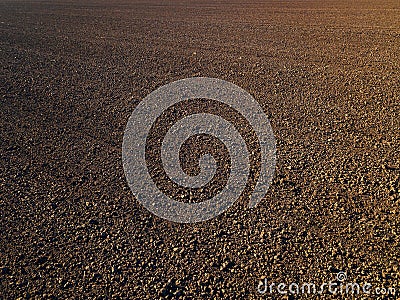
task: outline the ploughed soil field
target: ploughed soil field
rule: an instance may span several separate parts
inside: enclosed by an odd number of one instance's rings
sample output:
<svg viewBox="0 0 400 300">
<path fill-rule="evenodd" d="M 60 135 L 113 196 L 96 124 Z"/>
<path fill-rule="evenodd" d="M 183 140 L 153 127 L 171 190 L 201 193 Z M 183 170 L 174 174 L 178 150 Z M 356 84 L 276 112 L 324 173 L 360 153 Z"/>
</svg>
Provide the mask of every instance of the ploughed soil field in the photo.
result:
<svg viewBox="0 0 400 300">
<path fill-rule="evenodd" d="M 289 284 L 315 283 L 318 293 L 322 284 L 358 283 L 361 288 L 358 296 L 325 287 L 320 294 L 307 296 L 322 299 L 376 298 L 393 300 L 400 295 L 400 14 L 400 3 L 394 0 L 382 1 L 127 1 L 92 0 L 88 1 L 0 1 L 0 299 L 297 299 L 306 297 Z M 207 222 L 183 224 L 167 221 L 152 214 L 138 202 L 128 185 L 122 163 L 122 141 L 128 118 L 143 98 L 159 87 L 180 79 L 199 76 L 223 79 L 241 87 L 253 96 L 268 117 L 276 138 L 277 162 L 273 180 L 265 197 L 254 209 L 246 208 L 251 191 L 246 190 L 230 209 Z M 263 291 L 266 282 L 276 284 Z"/>
</svg>

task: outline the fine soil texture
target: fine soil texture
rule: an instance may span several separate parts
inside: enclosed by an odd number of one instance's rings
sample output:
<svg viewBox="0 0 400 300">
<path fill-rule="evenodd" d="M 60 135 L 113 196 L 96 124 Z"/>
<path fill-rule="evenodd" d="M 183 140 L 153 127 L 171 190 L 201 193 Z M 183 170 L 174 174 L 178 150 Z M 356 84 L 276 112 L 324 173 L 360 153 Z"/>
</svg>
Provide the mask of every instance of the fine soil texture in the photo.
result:
<svg viewBox="0 0 400 300">
<path fill-rule="evenodd" d="M 236 1 L 89 0 L 43 1 L 0 0 L 0 299 L 300 299 L 306 295 L 288 292 L 288 284 L 315 283 L 318 287 L 325 282 L 371 284 L 370 293 L 356 295 L 326 291 L 311 297 L 321 299 L 396 299 L 400 293 L 400 2 L 396 0 L 372 1 Z M 168 83 L 191 77 L 212 77 L 232 82 L 251 94 L 267 115 L 275 136 L 277 161 L 273 180 L 264 198 L 254 209 L 247 208 L 251 187 L 225 212 L 209 221 L 185 224 L 170 222 L 154 215 L 141 205 L 129 188 L 122 164 L 122 142 L 127 121 L 137 105 L 151 92 Z M 200 136 L 187 145 L 180 157 L 190 160 L 208 151 L 229 161 L 229 155 L 223 145 L 208 136 Z M 222 174 L 206 193 L 216 194 L 230 174 L 227 162 L 220 164 Z M 190 193 L 177 189 L 169 192 L 189 202 Z M 192 162 L 186 164 L 188 174 L 197 174 L 199 165 Z M 264 293 L 259 287 L 267 281 L 276 285 Z M 285 283 L 287 295 L 278 293 L 278 283 Z M 154 142 L 161 138 L 155 129 Z M 220 147 L 211 150 L 212 143 Z"/>
</svg>

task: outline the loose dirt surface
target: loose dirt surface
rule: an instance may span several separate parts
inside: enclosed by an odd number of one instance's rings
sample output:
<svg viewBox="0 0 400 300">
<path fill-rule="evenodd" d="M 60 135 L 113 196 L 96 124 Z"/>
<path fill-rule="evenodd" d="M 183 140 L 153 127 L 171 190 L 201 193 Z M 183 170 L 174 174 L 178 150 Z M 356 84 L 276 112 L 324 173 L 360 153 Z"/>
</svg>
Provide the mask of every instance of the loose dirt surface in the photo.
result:
<svg viewBox="0 0 400 300">
<path fill-rule="evenodd" d="M 277 292 L 261 295 L 256 291 L 260 280 L 284 284 L 311 282 L 318 284 L 335 280 L 338 272 L 347 272 L 347 282 L 371 283 L 373 287 L 395 287 L 400 294 L 400 205 L 399 188 L 400 166 L 400 5 L 398 1 L 241 1 L 83 1 L 4 1 L 0 2 L 0 143 L 1 147 L 0 196 L 0 299 L 159 299 L 252 299 L 281 297 Z M 150 92 L 166 83 L 193 76 L 215 77 L 235 83 L 253 95 L 269 117 L 277 142 L 277 166 L 273 182 L 264 200 L 255 209 L 246 209 L 246 194 L 227 212 L 210 221 L 196 224 L 174 224 L 152 215 L 136 201 L 126 182 L 121 161 L 122 139 L 126 122 L 138 103 Z M 352 298 L 348 295 L 334 296 L 325 291 L 319 298 Z"/>
</svg>

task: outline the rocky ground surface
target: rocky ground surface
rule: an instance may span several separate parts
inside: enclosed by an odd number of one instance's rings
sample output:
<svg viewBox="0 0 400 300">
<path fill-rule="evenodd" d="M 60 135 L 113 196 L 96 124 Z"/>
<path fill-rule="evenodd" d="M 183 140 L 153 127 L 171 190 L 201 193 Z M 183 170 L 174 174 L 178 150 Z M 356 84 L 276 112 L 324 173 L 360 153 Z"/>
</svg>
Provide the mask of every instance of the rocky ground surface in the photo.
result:
<svg viewBox="0 0 400 300">
<path fill-rule="evenodd" d="M 0 157 L 0 299 L 236 299 L 281 298 L 277 292 L 260 295 L 256 290 L 261 279 L 277 283 L 335 282 L 337 273 L 346 272 L 346 282 L 372 283 L 372 298 L 392 299 L 396 296 L 373 295 L 376 287 L 395 288 L 400 296 L 400 117 L 400 5 L 398 1 L 240 1 L 83 1 L 4 1 L 0 2 Z M 277 142 L 277 165 L 274 179 L 264 200 L 254 209 L 245 209 L 246 194 L 225 213 L 208 222 L 193 224 L 170 223 L 151 214 L 136 201 L 125 180 L 121 157 L 121 146 L 126 122 L 138 103 L 153 90 L 169 82 L 193 76 L 215 77 L 235 83 L 253 95 L 269 117 Z M 317 298 L 352 298 L 348 295 L 332 295 L 327 292 Z M 285 296 L 297 300 L 301 295 Z"/>
</svg>

